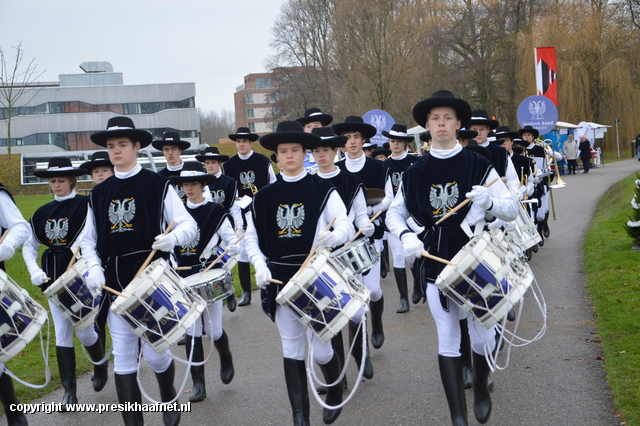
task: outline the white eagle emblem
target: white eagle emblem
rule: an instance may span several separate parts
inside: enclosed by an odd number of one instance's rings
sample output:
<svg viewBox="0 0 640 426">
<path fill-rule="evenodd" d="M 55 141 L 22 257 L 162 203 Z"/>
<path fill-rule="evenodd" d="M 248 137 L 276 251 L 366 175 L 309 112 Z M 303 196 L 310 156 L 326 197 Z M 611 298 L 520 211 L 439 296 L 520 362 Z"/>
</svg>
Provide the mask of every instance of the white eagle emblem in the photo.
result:
<svg viewBox="0 0 640 426">
<path fill-rule="evenodd" d="M 391 179 L 393 187 L 396 191 L 398 189 L 400 184 L 402 181 L 403 172 L 393 172 L 391 175 Z"/>
<path fill-rule="evenodd" d="M 133 231 L 133 226 L 132 221 L 136 213 L 135 199 L 132 197 L 121 200 L 112 200 L 109 206 L 109 221 L 113 224 L 110 228 L 111 232 L 118 232 Z"/>
<path fill-rule="evenodd" d="M 301 228 L 304 222 L 305 216 L 304 206 L 301 202 L 292 206 L 284 204 L 279 204 L 276 218 L 277 222 L 277 226 L 281 229 L 278 233 L 279 238 L 292 238 L 301 236 Z"/>
<path fill-rule="evenodd" d="M 191 242 L 188 245 L 184 246 L 180 249 L 180 253 L 183 255 L 196 255 L 197 253 L 197 247 L 200 241 L 201 230 L 200 227 L 197 227 L 197 231 L 195 236 Z"/>
<path fill-rule="evenodd" d="M 378 133 L 382 131 L 386 126 L 386 117 L 383 115 L 372 115 L 370 119 L 370 124 L 374 126 L 377 130 Z"/>
<path fill-rule="evenodd" d="M 48 239 L 48 243 L 52 245 L 63 245 L 67 243 L 66 237 L 68 232 L 69 226 L 68 218 L 61 218 L 59 219 L 47 219 L 45 226 L 45 234 Z"/>
<path fill-rule="evenodd" d="M 212 190 L 211 193 L 212 198 L 213 202 L 223 206 L 226 198 L 225 193 L 223 189 L 218 189 L 220 190 Z"/>
<path fill-rule="evenodd" d="M 186 199 L 186 195 L 181 185 L 175 185 L 174 188 L 176 191 L 178 195 L 181 200 L 185 200 Z"/>
<path fill-rule="evenodd" d="M 255 174 L 253 170 L 245 172 L 240 172 L 239 176 L 241 184 L 242 184 L 243 188 L 250 188 L 255 181 Z"/>
<path fill-rule="evenodd" d="M 546 111 L 546 105 L 544 101 L 530 101 L 528 104 L 528 108 L 529 112 L 532 116 L 533 121 L 534 120 L 539 120 L 544 119 L 544 115 Z"/>
<path fill-rule="evenodd" d="M 456 205 L 459 195 L 459 189 L 456 181 L 444 184 L 444 188 L 439 184 L 432 185 L 430 192 L 430 203 L 433 209 L 432 213 L 435 218 L 440 217 L 444 215 Z"/>
</svg>

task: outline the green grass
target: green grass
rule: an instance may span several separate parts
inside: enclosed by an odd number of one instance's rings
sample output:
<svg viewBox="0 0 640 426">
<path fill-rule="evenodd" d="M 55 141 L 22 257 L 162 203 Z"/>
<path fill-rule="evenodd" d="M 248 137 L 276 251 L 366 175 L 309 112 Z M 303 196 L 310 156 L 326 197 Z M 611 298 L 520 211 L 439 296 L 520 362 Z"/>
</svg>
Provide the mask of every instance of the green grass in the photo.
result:
<svg viewBox="0 0 640 426">
<path fill-rule="evenodd" d="M 626 424 L 640 424 L 640 322 L 640 252 L 631 251 L 633 242 L 623 227 L 633 211 L 629 202 L 633 198 L 635 174 L 612 186 L 599 203 L 585 241 L 584 250 L 585 272 L 587 276 L 587 288 L 593 303 L 597 326 L 602 341 L 607 379 L 612 391 L 616 407 Z"/>
</svg>

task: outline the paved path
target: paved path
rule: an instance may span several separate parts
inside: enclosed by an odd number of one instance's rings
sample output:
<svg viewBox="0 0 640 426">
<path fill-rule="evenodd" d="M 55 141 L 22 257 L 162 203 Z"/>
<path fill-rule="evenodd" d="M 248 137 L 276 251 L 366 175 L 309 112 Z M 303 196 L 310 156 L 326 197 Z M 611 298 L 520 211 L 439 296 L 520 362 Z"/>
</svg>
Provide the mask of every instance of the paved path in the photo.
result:
<svg viewBox="0 0 640 426">
<path fill-rule="evenodd" d="M 555 192 L 556 221 L 551 221 L 551 237 L 530 263 L 548 304 L 548 329 L 543 339 L 529 346 L 513 350 L 509 369 L 494 373 L 493 412 L 489 425 L 618 425 L 603 369 L 602 353 L 596 332 L 591 305 L 584 288 L 585 278 L 582 272 L 582 246 L 587 225 L 585 218 L 590 218 L 600 197 L 614 183 L 640 169 L 637 160 L 626 160 L 594 169 L 587 175 L 580 174 L 563 177 L 568 186 Z M 336 425 L 447 425 L 449 418 L 438 372 L 435 327 L 426 305 L 412 305 L 409 314 L 396 314 L 397 292 L 394 281 L 387 279 L 383 281 L 386 302 L 384 317 L 386 341 L 382 349 L 372 351 L 375 378 L 362 383 L 352 401 L 344 409 Z M 234 313 L 224 312 L 224 326 L 229 334 L 236 367 L 236 376 L 231 384 L 225 386 L 220 383 L 217 356 L 210 360 L 206 370 L 208 398 L 203 402 L 192 405 L 192 412 L 184 414 L 182 424 L 285 425 L 292 421 L 284 382 L 280 346 L 275 325 L 261 312 L 254 293 L 254 304 L 239 309 Z M 28 415 L 32 425 L 57 425 L 122 424 L 120 413 L 95 414 L 56 413 Z M 90 387 L 90 374 L 78 379 L 80 403 L 118 403 L 112 378 L 101 393 L 95 394 Z M 150 369 L 145 364 L 143 377 L 146 388 L 157 398 L 157 387 Z M 534 332 L 532 325 L 540 322 L 533 317 L 530 302 L 523 321 L 523 330 Z M 311 399 L 311 423 L 317 425 L 322 424 L 320 406 Z M 63 390 L 59 389 L 36 402 L 59 402 Z M 145 414 L 146 424 L 161 424 L 160 414 Z M 472 392 L 467 390 L 470 424 L 476 424 L 472 412 Z M 180 384 L 185 368 L 179 364 L 176 384 Z M 354 367 L 349 374 L 350 388 L 356 375 Z M 182 346 L 175 353 L 184 357 Z M 189 396 L 183 395 L 180 402 L 186 402 Z M 186 390 L 191 388 L 190 378 Z"/>
</svg>

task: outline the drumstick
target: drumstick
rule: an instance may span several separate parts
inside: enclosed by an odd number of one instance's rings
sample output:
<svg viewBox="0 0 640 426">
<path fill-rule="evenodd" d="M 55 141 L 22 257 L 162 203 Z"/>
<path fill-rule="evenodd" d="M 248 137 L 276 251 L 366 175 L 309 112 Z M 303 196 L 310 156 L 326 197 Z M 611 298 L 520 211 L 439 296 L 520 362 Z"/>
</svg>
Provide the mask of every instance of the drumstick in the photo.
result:
<svg viewBox="0 0 640 426">
<path fill-rule="evenodd" d="M 354 241 L 362 234 L 362 230 L 360 228 L 355 234 L 350 241 L 346 242 L 343 247 L 345 247 L 352 243 Z M 369 223 L 371 223 L 379 217 L 382 213 L 382 211 L 380 211 L 374 215 L 368 222 Z"/>
<path fill-rule="evenodd" d="M 172 268 L 177 271 L 184 270 L 189 270 L 193 268 L 190 266 L 185 266 L 181 267 L 178 267 Z"/>
<path fill-rule="evenodd" d="M 267 282 L 277 284 L 285 284 L 281 281 L 276 279 L 269 278 L 268 277 Z"/>
<path fill-rule="evenodd" d="M 66 269 L 65 273 L 69 271 L 73 265 L 76 259 L 78 252 L 79 254 L 80 247 L 78 247 L 73 254 L 73 255 Z"/>
<path fill-rule="evenodd" d="M 0 238 L 0 243 L 1 245 L 8 234 L 9 230 L 9 229 L 6 229 Z"/>
<path fill-rule="evenodd" d="M 432 255 L 425 251 L 422 251 L 421 254 L 424 257 L 426 257 L 430 259 L 435 260 L 439 262 L 454 266 L 457 266 L 457 264 L 455 264 L 445 259 Z"/>
<path fill-rule="evenodd" d="M 225 249 L 208 267 L 201 272 L 201 275 L 208 271 L 210 269 L 220 260 L 228 253 L 228 249 Z M 245 235 L 243 233 L 243 235 L 239 237 L 236 241 L 231 244 L 234 245 L 238 243 L 243 239 Z"/>
<path fill-rule="evenodd" d="M 315 245 L 310 252 L 300 268 L 298 272 L 305 269 L 308 263 L 311 258 L 315 253 L 317 251 L 318 245 Z M 336 219 L 336 217 L 334 217 L 330 222 L 325 230 L 325 233 L 329 231 L 333 225 Z"/>
<path fill-rule="evenodd" d="M 144 270 L 148 265 L 157 251 L 157 249 L 155 249 L 151 251 L 151 252 L 136 274 L 134 277 L 134 280 L 139 277 Z M 164 236 L 168 234 L 175 223 L 175 221 L 171 221 L 165 230 L 165 231 L 162 235 Z"/>
<path fill-rule="evenodd" d="M 436 222 L 435 225 L 438 225 L 443 221 L 452 215 L 457 211 L 467 204 L 474 199 L 472 198 L 468 198 L 462 202 L 451 210 L 445 215 Z M 495 179 L 483 186 L 487 188 L 500 179 L 501 178 L 495 178 Z"/>
<path fill-rule="evenodd" d="M 123 297 L 126 297 L 120 292 L 118 292 L 118 291 L 104 285 L 100 286 L 105 290 L 106 290 L 116 295 Z"/>
</svg>

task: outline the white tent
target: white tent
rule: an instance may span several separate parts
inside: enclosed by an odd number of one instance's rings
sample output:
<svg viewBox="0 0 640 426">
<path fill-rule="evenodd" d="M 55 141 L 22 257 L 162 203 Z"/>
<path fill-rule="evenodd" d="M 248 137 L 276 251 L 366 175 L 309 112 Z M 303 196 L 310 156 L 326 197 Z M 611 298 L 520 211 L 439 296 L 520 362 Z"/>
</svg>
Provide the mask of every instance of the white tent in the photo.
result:
<svg viewBox="0 0 640 426">
<path fill-rule="evenodd" d="M 593 147 L 596 139 L 600 139 L 604 137 L 604 133 L 607 132 L 607 128 L 613 127 L 612 126 L 604 125 L 591 122 L 583 122 L 585 121 L 579 123 L 577 130 L 575 132 L 575 136 L 576 140 L 580 140 L 581 136 L 585 135 L 590 142 L 592 147 Z"/>
</svg>

